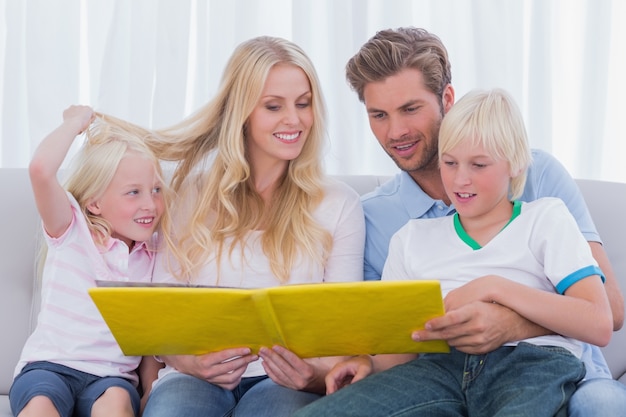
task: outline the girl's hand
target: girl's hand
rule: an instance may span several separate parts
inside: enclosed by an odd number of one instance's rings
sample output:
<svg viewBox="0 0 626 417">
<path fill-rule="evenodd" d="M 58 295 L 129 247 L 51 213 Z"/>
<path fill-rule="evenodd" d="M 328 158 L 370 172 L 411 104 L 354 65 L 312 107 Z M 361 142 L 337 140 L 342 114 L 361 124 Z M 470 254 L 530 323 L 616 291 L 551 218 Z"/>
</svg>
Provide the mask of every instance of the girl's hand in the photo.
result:
<svg viewBox="0 0 626 417">
<path fill-rule="evenodd" d="M 95 113 L 91 107 L 83 105 L 72 105 L 63 112 L 63 117 L 64 123 L 71 123 L 75 124 L 77 134 L 84 132 L 87 127 L 92 123 L 95 118 Z"/>
</svg>

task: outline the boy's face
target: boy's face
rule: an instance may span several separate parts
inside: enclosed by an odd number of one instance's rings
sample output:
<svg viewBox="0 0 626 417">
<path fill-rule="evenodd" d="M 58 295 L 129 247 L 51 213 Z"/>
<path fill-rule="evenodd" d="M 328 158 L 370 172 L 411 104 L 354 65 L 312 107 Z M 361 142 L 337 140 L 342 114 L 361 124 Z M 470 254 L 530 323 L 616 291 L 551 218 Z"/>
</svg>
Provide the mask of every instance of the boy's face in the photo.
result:
<svg viewBox="0 0 626 417">
<path fill-rule="evenodd" d="M 120 162 L 111 182 L 101 197 L 89 205 L 88 209 L 94 214 L 99 215 L 110 223 L 112 228 L 112 237 L 122 240 L 132 249 L 134 242 L 148 241 L 153 234 L 163 212 L 164 204 L 161 192 L 161 185 L 157 177 L 153 161 L 129 151 Z"/>
<path fill-rule="evenodd" d="M 470 140 L 463 140 L 460 144 L 441 156 L 440 171 L 443 183 L 447 194 L 459 214 L 464 220 L 479 219 L 489 216 L 509 218 L 511 214 L 511 206 L 508 196 L 511 177 L 509 163 L 501 159 L 496 159 L 481 145 L 472 145 Z"/>
<path fill-rule="evenodd" d="M 394 161 L 400 169 L 410 172 L 416 171 L 426 168 L 436 168 L 439 129 L 444 113 L 452 106 L 454 99 L 454 93 L 451 86 L 447 87 L 443 95 L 442 100 L 425 87 L 422 73 L 415 69 L 405 69 L 396 74 L 378 82 L 373 82 L 366 85 L 363 91 L 363 97 L 372 131 L 383 148 Z"/>
</svg>

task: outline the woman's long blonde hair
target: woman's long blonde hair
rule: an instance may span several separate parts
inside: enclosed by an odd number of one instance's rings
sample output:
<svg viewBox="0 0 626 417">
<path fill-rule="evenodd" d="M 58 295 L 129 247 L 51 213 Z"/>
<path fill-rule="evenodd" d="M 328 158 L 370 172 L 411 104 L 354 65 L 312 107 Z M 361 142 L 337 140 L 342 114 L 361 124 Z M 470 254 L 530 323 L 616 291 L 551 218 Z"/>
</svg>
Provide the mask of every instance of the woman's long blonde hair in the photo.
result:
<svg viewBox="0 0 626 417">
<path fill-rule="evenodd" d="M 227 248 L 229 256 L 238 244 L 244 247 L 249 231 L 262 229 L 262 248 L 270 262 L 271 270 L 280 282 L 286 282 L 296 261 L 302 257 L 324 265 L 332 245 L 332 235 L 313 219 L 313 212 L 324 196 L 321 154 L 325 132 L 326 111 L 317 75 L 311 61 L 298 46 L 286 40 L 272 37 L 257 37 L 238 45 L 227 64 L 217 96 L 193 115 L 175 126 L 157 132 L 148 142 L 161 160 L 178 162 L 172 178 L 173 190 L 179 193 L 178 200 L 187 205 L 192 197 L 197 199 L 185 217 L 174 224 L 163 224 L 173 235 L 165 234 L 169 246 L 180 265 L 180 271 L 172 271 L 180 280 L 193 280 L 202 265 L 210 258 L 216 259 L 219 267 L 222 250 Z M 250 164 L 247 158 L 244 125 L 258 102 L 270 70 L 277 64 L 293 65 L 303 70 L 311 86 L 314 122 L 300 155 L 289 163 L 287 171 L 274 192 L 269 203 L 265 203 L 255 189 Z M 233 239 L 226 248 L 225 239 Z"/>
</svg>

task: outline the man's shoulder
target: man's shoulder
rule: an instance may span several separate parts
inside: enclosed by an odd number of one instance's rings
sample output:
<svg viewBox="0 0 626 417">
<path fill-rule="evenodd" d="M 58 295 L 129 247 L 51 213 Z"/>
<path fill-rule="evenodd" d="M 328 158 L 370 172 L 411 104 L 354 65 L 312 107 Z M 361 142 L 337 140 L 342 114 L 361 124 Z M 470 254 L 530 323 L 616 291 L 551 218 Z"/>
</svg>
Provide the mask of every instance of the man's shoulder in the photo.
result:
<svg viewBox="0 0 626 417">
<path fill-rule="evenodd" d="M 393 204 L 397 204 L 401 194 L 402 173 L 398 173 L 382 184 L 378 186 L 373 190 L 361 196 L 361 201 L 364 208 L 372 207 L 376 207 L 380 205 Z"/>
</svg>

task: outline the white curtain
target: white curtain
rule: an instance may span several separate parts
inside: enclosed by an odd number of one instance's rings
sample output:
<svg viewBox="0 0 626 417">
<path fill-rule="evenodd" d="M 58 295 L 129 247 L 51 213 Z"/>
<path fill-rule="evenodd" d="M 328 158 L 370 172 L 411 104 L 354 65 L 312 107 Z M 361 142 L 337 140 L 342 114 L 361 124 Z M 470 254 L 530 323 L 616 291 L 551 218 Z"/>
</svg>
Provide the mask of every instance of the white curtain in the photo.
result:
<svg viewBox="0 0 626 417">
<path fill-rule="evenodd" d="M 621 153 L 625 136 L 620 117 L 626 90 L 626 2 L 620 0 L 199 0 L 0 0 L 0 167 L 24 167 L 41 138 L 60 123 L 62 110 L 78 102 L 145 126 L 162 127 L 176 122 L 213 97 L 228 57 L 238 43 L 258 35 L 275 35 L 297 42 L 316 64 L 329 110 L 329 146 L 325 161 L 329 174 L 392 174 L 397 169 L 382 151 L 370 131 L 363 107 L 344 79 L 344 64 L 379 29 L 403 26 L 421 26 L 439 35 L 449 50 L 457 98 L 473 88 L 503 87 L 512 93 L 523 110 L 532 146 L 552 152 L 574 176 L 626 182 Z"/>
</svg>

